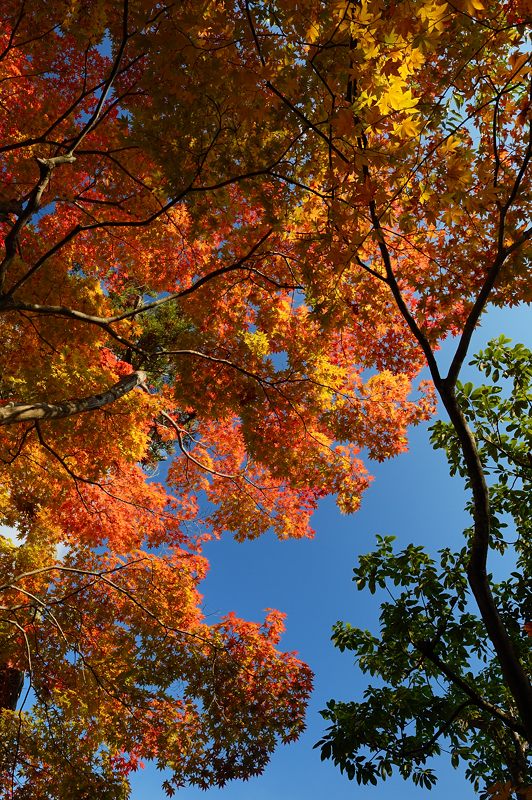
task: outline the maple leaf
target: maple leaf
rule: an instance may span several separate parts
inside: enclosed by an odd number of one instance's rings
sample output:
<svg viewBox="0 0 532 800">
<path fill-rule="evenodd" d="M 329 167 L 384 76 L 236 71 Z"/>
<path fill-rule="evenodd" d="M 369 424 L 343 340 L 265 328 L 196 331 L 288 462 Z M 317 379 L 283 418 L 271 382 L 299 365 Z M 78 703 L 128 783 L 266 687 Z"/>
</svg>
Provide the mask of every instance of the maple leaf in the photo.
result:
<svg viewBox="0 0 532 800">
<path fill-rule="evenodd" d="M 1 12 L 0 325 L 3 349 L 0 418 L 1 522 L 17 532 L 21 547 L 0 547 L 5 612 L 0 667 L 8 669 L 1 728 L 11 766 L 0 778 L 8 788 L 20 762 L 21 786 L 47 787 L 51 771 L 64 776 L 56 797 L 126 795 L 128 773 L 146 758 L 173 769 L 170 789 L 189 781 L 203 788 L 260 772 L 277 742 L 293 739 L 302 728 L 311 675 L 303 664 L 277 649 L 280 620 L 274 616 L 262 627 L 230 617 L 208 626 L 201 616 L 198 584 L 206 572 L 201 543 L 230 532 L 242 540 L 273 530 L 280 539 L 312 536 L 311 517 L 321 498 L 332 494 L 346 513 L 357 509 L 370 478 L 360 451 L 379 461 L 405 451 L 408 427 L 432 415 L 435 389 L 467 441 L 453 392 L 471 334 L 487 301 L 509 306 L 530 298 L 526 220 L 530 217 L 529 63 L 520 21 L 527 4 L 414 2 L 300 2 L 180 4 L 171 7 L 106 0 L 54 4 L 5 0 Z M 31 673 L 37 701 L 19 731 L 15 709 L 21 675 Z M 447 380 L 439 372 L 435 354 L 442 338 L 459 334 L 461 343 Z M 434 386 L 411 394 L 412 382 L 427 363 Z M 165 457 L 172 459 L 163 486 L 149 479 Z M 515 659 L 495 641 L 502 664 Z M 516 685 L 508 689 L 526 719 Z M 172 687 L 175 675 L 185 688 L 180 696 Z"/>
</svg>

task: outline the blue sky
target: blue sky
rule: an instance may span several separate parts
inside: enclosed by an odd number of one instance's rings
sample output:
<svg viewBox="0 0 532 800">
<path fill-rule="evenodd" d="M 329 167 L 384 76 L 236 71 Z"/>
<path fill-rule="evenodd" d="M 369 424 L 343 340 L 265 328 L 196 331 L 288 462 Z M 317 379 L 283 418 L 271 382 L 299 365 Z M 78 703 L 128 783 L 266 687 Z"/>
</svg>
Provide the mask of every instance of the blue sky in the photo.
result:
<svg viewBox="0 0 532 800">
<path fill-rule="evenodd" d="M 378 617 L 379 597 L 355 591 L 351 573 L 359 555 L 374 549 L 375 534 L 396 535 L 398 548 L 415 541 L 434 551 L 443 546 L 460 545 L 461 533 L 469 520 L 463 511 L 465 495 L 460 478 L 450 479 L 442 451 L 434 452 L 428 442 L 427 425 L 412 429 L 409 452 L 385 464 L 371 464 L 375 480 L 364 498 L 360 512 L 350 517 L 340 515 L 332 499 L 324 500 L 313 520 L 317 536 L 313 540 L 281 542 L 269 536 L 252 542 L 236 543 L 229 538 L 210 544 L 206 553 L 211 563 L 211 572 L 203 584 L 205 614 L 217 616 L 231 610 L 248 620 L 262 620 L 267 606 L 287 612 L 287 631 L 281 643 L 283 649 L 296 650 L 315 672 L 315 691 L 309 707 L 307 731 L 296 744 L 278 748 L 264 774 L 247 782 L 234 782 L 221 789 L 202 791 L 188 787 L 177 793 L 179 800 L 312 800 L 330 799 L 402 800 L 426 797 L 429 793 L 395 777 L 376 787 L 360 787 L 343 776 L 328 762 L 321 762 L 318 751 L 311 749 L 325 728 L 319 712 L 328 699 L 360 699 L 367 681 L 354 665 L 352 655 L 335 650 L 330 641 L 331 626 L 340 618 L 360 627 L 374 628 Z M 509 310 L 493 310 L 483 318 L 483 325 L 475 334 L 471 354 L 482 348 L 487 340 L 502 333 L 531 347 L 532 343 L 532 312 L 528 307 Z M 462 800 L 471 800 L 475 795 L 462 776 L 444 760 L 433 764 L 441 778 L 430 794 L 431 800 L 447 800 L 456 791 Z M 133 776 L 132 800 L 161 800 L 166 796 L 160 787 L 162 775 L 150 764 Z M 440 355 L 443 364 L 451 349 L 446 345 Z M 475 381 L 475 373 L 470 369 L 463 374 Z"/>
</svg>

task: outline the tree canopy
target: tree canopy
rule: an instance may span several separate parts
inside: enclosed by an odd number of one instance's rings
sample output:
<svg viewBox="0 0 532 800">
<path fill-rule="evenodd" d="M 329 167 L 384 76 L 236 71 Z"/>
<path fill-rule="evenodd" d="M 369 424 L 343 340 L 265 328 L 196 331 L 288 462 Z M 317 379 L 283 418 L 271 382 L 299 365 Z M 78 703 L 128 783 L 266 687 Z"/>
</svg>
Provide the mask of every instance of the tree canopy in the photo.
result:
<svg viewBox="0 0 532 800">
<path fill-rule="evenodd" d="M 529 798 L 532 781 L 526 730 L 515 714 L 514 703 L 503 676 L 500 665 L 472 599 L 466 578 L 472 529 L 465 530 L 464 547 L 458 553 L 445 546 L 434 560 L 421 545 L 412 544 L 398 554 L 393 551 L 393 537 L 378 537 L 378 550 L 362 556 L 353 578 L 358 590 L 386 591 L 387 597 L 381 606 L 379 637 L 345 623 L 337 623 L 332 636 L 336 647 L 354 652 L 361 671 L 380 678 L 383 684 L 366 688 L 363 703 L 331 701 L 322 716 L 332 723 L 320 744 L 323 758 L 332 758 L 350 778 L 362 783 L 375 783 L 397 771 L 429 790 L 438 778 L 433 768 L 426 766 L 436 754 L 448 753 L 453 767 L 465 763 L 466 775 L 485 798 L 508 799 L 516 790 L 518 798 Z M 532 428 L 532 351 L 500 336 L 475 358 L 473 363 L 495 382 L 473 388 L 473 383 L 457 384 L 458 401 L 479 446 L 478 452 L 490 484 L 491 528 L 490 549 L 504 556 L 504 576 L 499 563 L 496 578 L 490 577 L 492 591 L 514 648 L 530 672 L 531 596 L 528 580 L 531 569 L 529 502 L 532 476 L 530 456 Z M 452 475 L 458 472 L 468 482 L 468 473 L 453 424 L 439 421 L 432 426 L 432 445 L 445 449 Z"/>
<path fill-rule="evenodd" d="M 64 775 L 53 797 L 128 795 L 127 774 L 145 757 L 173 770 L 167 791 L 188 781 L 204 786 L 260 772 L 277 740 L 289 741 L 301 731 L 311 673 L 295 656 L 276 649 L 283 621 L 272 611 L 263 626 L 233 617 L 208 626 L 201 613 L 198 583 L 207 570 L 201 543 L 226 531 L 243 540 L 273 529 L 280 538 L 310 536 L 310 517 L 320 498 L 332 493 L 345 513 L 355 511 L 370 479 L 360 451 L 379 461 L 406 450 L 408 426 L 431 416 L 438 392 L 454 426 L 473 493 L 475 524 L 467 555 L 469 580 L 522 725 L 532 718 L 529 683 L 485 578 L 491 515 L 482 464 L 455 391 L 471 336 L 488 301 L 504 306 L 531 300 L 526 246 L 530 238 L 530 53 L 525 41 L 529 1 L 376 0 L 154 3 L 144 0 L 4 1 L 0 14 L 1 140 L 0 232 L 4 243 L 0 265 L 1 395 L 1 523 L 19 531 L 21 547 L 2 542 L 2 780 L 8 797 L 48 797 L 51 773 Z M 449 374 L 440 374 L 435 352 L 442 337 L 459 337 Z M 34 710 L 15 712 L 23 675 L 30 680 Z M 171 455 L 165 486 L 150 478 L 158 463 Z M 433 380 L 417 386 L 417 375 L 427 363 Z M 60 561 L 57 544 L 68 547 Z"/>
</svg>

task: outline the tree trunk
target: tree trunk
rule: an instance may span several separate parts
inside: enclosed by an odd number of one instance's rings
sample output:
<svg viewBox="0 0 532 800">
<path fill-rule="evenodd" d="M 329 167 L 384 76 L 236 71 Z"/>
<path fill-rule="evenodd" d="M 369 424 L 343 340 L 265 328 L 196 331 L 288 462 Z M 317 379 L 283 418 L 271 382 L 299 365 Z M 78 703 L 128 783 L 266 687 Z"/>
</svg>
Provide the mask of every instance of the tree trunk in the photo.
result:
<svg viewBox="0 0 532 800">
<path fill-rule="evenodd" d="M 24 672 L 18 669 L 5 665 L 0 665 L 0 710 L 5 709 L 15 711 L 23 687 L 24 679 Z"/>
<path fill-rule="evenodd" d="M 448 389 L 441 381 L 437 388 L 459 439 L 473 496 L 474 533 L 469 545 L 469 561 L 467 569 L 468 580 L 489 637 L 495 649 L 505 681 L 513 697 L 518 712 L 526 732 L 527 741 L 532 744 L 532 686 L 499 614 L 490 586 L 487 569 L 491 522 L 489 493 L 474 437 L 460 409 L 453 390 Z"/>
</svg>

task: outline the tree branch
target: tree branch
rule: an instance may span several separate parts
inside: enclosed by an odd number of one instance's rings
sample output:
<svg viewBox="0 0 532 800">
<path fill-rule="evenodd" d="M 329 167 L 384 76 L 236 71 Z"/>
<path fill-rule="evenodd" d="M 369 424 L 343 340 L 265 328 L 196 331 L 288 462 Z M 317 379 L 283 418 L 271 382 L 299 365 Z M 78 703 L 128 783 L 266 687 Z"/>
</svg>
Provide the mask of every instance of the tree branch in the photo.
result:
<svg viewBox="0 0 532 800">
<path fill-rule="evenodd" d="M 471 699 L 469 699 L 460 704 L 446 721 L 441 725 L 433 736 L 426 742 L 414 749 L 404 752 L 405 757 L 411 757 L 424 752 L 430 752 L 431 748 L 435 745 L 439 738 L 447 731 L 450 726 L 460 715 L 465 708 L 474 704 Z"/>
<path fill-rule="evenodd" d="M 417 641 L 412 643 L 415 648 L 433 663 L 450 682 L 462 690 L 470 699 L 477 706 L 502 722 L 507 727 L 522 735 L 524 734 L 524 728 L 519 722 L 505 713 L 498 707 L 487 701 L 460 676 L 435 654 L 433 648 L 429 642 L 423 641 Z"/>
<path fill-rule="evenodd" d="M 506 216 L 521 188 L 526 171 L 532 157 L 532 122 L 530 126 L 529 141 L 521 165 L 507 200 L 500 212 L 498 231 L 497 255 L 487 274 L 485 281 L 469 314 L 445 380 L 449 387 L 454 387 L 469 347 L 473 333 L 487 302 L 489 296 L 494 286 L 508 255 L 520 246 L 532 232 L 531 228 L 521 237 L 518 244 L 508 247 L 504 244 Z"/>
<path fill-rule="evenodd" d="M 21 423 L 29 421 L 48 419 L 62 419 L 70 416 L 95 410 L 101 408 L 114 402 L 131 391 L 145 381 L 147 377 L 145 372 L 139 370 L 126 376 L 104 392 L 79 399 L 71 399 L 56 403 L 39 402 L 31 404 L 18 404 L 10 403 L 5 406 L 0 407 L 0 426 Z"/>
</svg>

